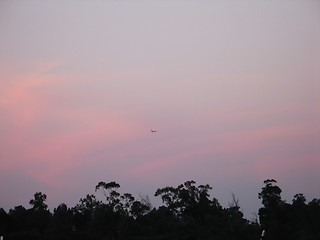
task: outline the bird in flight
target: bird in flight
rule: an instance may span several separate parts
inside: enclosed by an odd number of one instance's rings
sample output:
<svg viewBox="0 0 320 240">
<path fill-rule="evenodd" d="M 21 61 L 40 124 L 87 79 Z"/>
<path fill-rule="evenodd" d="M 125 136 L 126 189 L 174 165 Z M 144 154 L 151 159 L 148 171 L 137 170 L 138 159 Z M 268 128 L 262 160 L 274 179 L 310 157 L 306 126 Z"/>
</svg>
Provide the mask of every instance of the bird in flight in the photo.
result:
<svg viewBox="0 0 320 240">
<path fill-rule="evenodd" d="M 154 133 L 157 131 L 152 129 L 151 128 L 151 132 Z"/>
</svg>

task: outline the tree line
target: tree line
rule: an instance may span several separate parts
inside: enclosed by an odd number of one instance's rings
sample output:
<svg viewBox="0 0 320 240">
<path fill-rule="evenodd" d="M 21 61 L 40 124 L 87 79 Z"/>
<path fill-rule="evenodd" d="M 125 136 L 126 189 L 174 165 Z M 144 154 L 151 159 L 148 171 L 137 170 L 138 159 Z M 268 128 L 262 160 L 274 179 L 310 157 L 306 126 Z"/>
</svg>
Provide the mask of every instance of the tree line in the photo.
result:
<svg viewBox="0 0 320 240">
<path fill-rule="evenodd" d="M 275 179 L 268 179 L 264 181 L 264 186 L 258 196 L 261 200 L 263 205 L 259 210 L 259 220 L 251 221 L 245 219 L 238 202 L 234 195 L 232 203 L 226 208 L 222 207 L 217 199 L 210 196 L 209 192 L 212 188 L 208 185 L 197 185 L 195 181 L 188 181 L 175 187 L 158 188 L 154 195 L 162 199 L 163 205 L 157 208 L 152 207 L 148 196 L 140 196 L 139 201 L 130 193 L 119 194 L 120 185 L 115 182 L 99 182 L 94 189 L 104 195 L 104 201 L 97 200 L 95 195 L 89 194 L 80 200 L 76 206 L 70 207 L 63 203 L 50 212 L 46 203 L 47 195 L 38 191 L 30 201 L 31 208 L 27 209 L 21 205 L 7 211 L 0 207 L 0 236 L 4 236 L 4 240 L 36 239 L 47 240 L 145 240 L 199 240 L 203 239 L 226 240 L 255 240 L 259 239 L 270 240 L 320 240 L 320 200 L 316 198 L 307 203 L 303 194 L 299 193 L 295 195 L 291 203 L 287 203 L 281 197 L 281 190 Z"/>
</svg>

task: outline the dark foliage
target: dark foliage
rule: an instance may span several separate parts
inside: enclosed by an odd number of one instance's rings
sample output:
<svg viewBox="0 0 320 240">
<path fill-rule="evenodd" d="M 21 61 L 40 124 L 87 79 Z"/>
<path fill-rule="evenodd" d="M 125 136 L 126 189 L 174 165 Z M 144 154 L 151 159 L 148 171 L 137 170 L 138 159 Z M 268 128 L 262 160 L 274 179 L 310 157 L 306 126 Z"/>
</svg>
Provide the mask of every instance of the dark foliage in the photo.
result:
<svg viewBox="0 0 320 240">
<path fill-rule="evenodd" d="M 277 181 L 273 179 L 268 179 L 264 181 L 265 185 L 259 195 L 262 200 L 264 207 L 259 209 L 259 214 L 261 226 L 266 231 L 265 240 L 296 239 L 303 240 L 320 239 L 320 223 L 319 219 L 320 215 L 320 200 L 316 199 L 312 200 L 309 204 L 306 204 L 306 200 L 303 194 L 300 193 L 295 195 L 291 205 L 281 199 L 281 194 L 282 190 L 276 185 Z"/>
<path fill-rule="evenodd" d="M 141 200 L 137 200 L 129 193 L 121 194 L 117 191 L 121 186 L 115 182 L 99 182 L 95 189 L 103 194 L 105 201 L 98 201 L 94 195 L 88 195 L 84 198 L 74 207 L 70 208 L 65 204 L 61 204 L 51 213 L 45 204 L 47 196 L 39 191 L 30 202 L 31 208 L 27 209 L 22 206 L 17 206 L 7 212 L 0 208 L 0 235 L 6 240 L 32 239 L 51 240 L 135 240 L 200 240 L 204 239 L 225 240 L 249 240 L 260 239 L 261 231 L 265 230 L 264 240 L 290 239 L 297 240 L 320 240 L 320 199 L 314 199 L 307 204 L 304 195 L 300 193 L 295 195 L 291 205 L 281 199 L 281 190 L 274 179 L 264 180 L 265 185 L 258 195 L 264 206 L 259 211 L 260 224 L 244 219 L 237 200 L 233 194 L 233 203 L 227 208 L 223 208 L 216 198 L 211 198 L 209 192 L 212 188 L 208 185 L 198 185 L 193 181 L 188 181 L 176 187 L 166 187 L 158 189 L 155 194 L 163 200 L 164 205 L 153 209 L 148 198 L 141 196 Z"/>
</svg>

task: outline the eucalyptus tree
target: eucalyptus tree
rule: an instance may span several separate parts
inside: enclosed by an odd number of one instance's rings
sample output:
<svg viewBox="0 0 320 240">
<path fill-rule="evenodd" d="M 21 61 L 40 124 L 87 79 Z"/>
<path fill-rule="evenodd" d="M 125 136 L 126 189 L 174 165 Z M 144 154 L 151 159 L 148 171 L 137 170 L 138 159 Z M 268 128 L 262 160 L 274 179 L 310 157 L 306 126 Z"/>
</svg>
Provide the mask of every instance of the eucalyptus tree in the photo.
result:
<svg viewBox="0 0 320 240">
<path fill-rule="evenodd" d="M 100 226 L 100 229 L 106 229 L 103 233 L 111 238 L 118 238 L 122 233 L 122 236 L 126 235 L 129 230 L 128 227 L 133 220 L 147 213 L 150 209 L 149 205 L 146 204 L 135 199 L 133 195 L 129 193 L 120 194 L 122 193 L 117 192 L 121 185 L 116 182 L 112 181 L 107 183 L 102 181 L 96 185 L 95 190 L 101 192 L 105 198 L 106 202 L 100 206 L 96 214 L 96 221 L 97 226 Z"/>
<path fill-rule="evenodd" d="M 175 216 L 179 217 L 187 213 L 194 213 L 194 210 L 200 206 L 205 207 L 209 207 L 216 204 L 216 202 L 209 199 L 210 195 L 209 195 L 208 191 L 212 189 L 208 184 L 196 186 L 196 182 L 192 180 L 184 183 L 175 188 L 173 187 L 167 187 L 161 188 L 156 190 L 155 196 L 160 196 L 162 200 L 168 208 L 169 210 L 173 212 Z"/>
<path fill-rule="evenodd" d="M 32 205 L 32 210 L 37 211 L 43 211 L 47 210 L 48 207 L 46 203 L 45 205 L 45 201 L 47 200 L 47 195 L 40 192 L 36 192 L 34 195 L 34 199 L 31 199 L 29 202 L 30 205 Z"/>
<path fill-rule="evenodd" d="M 259 214 L 260 222 L 262 227 L 266 232 L 266 239 L 281 239 L 285 233 L 283 227 L 283 223 L 286 219 L 286 214 L 285 216 L 287 205 L 281 198 L 281 194 L 282 190 L 277 185 L 277 181 L 273 179 L 268 179 L 264 181 L 265 186 L 261 189 L 263 190 L 258 194 L 259 199 L 262 199 L 262 204 L 265 206 L 259 209 Z"/>
<path fill-rule="evenodd" d="M 29 223 L 31 226 L 31 228 L 33 228 L 39 231 L 39 232 L 43 232 L 49 225 L 51 220 L 52 215 L 48 209 L 48 205 L 45 203 L 47 199 L 47 196 L 41 192 L 36 192 L 34 195 L 34 199 L 30 199 L 29 204 L 33 206 L 32 207 L 29 211 Z"/>
</svg>

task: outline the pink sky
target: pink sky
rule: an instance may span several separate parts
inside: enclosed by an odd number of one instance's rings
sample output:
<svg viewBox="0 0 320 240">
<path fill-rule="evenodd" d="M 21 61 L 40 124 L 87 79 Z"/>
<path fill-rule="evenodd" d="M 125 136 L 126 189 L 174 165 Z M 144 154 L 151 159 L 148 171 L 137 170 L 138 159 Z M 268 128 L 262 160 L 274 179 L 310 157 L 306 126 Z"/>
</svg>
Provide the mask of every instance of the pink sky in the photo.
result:
<svg viewBox="0 0 320 240">
<path fill-rule="evenodd" d="M 152 197 L 158 187 L 175 186 L 190 179 L 213 186 L 212 197 L 217 197 L 222 205 L 227 206 L 233 191 L 240 200 L 240 205 L 248 218 L 258 210 L 260 202 L 257 196 L 265 179 L 276 178 L 284 192 L 283 197 L 290 202 L 296 193 L 303 192 L 309 200 L 320 197 L 320 67 L 320 3 L 316 1 L 198 1 L 16 1 L 3 0 L 0 4 L 0 206 L 8 209 L 20 204 L 27 206 L 34 193 L 40 191 L 48 195 L 48 204 L 52 208 L 63 202 L 73 206 L 88 193 L 93 193 L 95 185 L 100 181 L 117 181 L 125 192 L 148 194 L 156 206 L 161 201 Z M 150 128 L 156 129 L 157 133 L 151 134 Z"/>
</svg>

